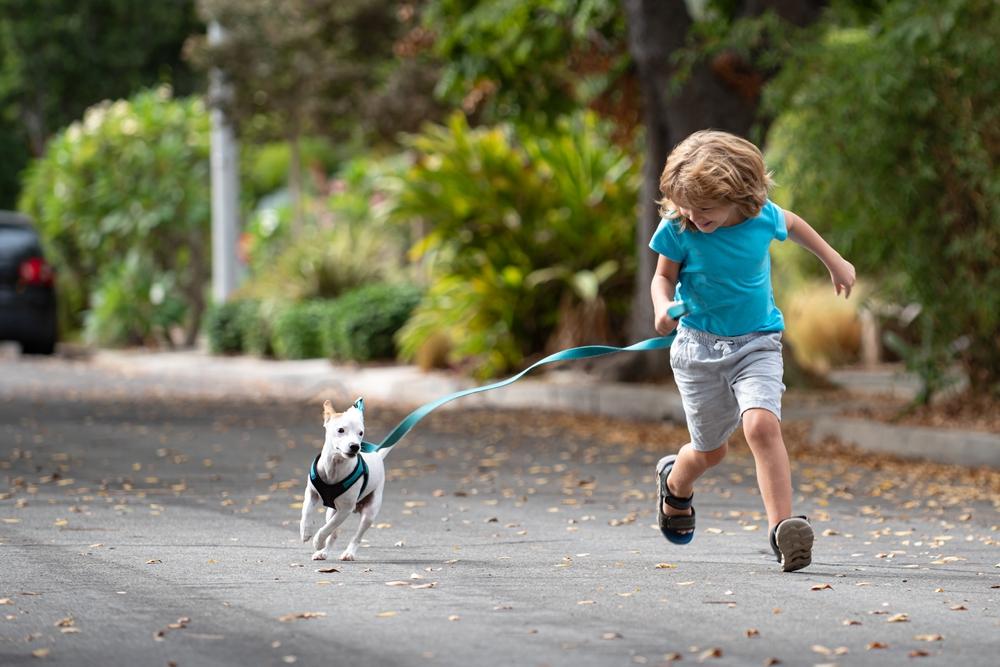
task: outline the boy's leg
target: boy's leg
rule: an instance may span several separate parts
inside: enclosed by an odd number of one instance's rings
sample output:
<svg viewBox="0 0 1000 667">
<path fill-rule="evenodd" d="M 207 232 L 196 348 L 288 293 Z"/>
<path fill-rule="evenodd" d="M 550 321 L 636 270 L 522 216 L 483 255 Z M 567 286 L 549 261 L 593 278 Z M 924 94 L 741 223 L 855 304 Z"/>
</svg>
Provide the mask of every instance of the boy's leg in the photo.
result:
<svg viewBox="0 0 1000 667">
<path fill-rule="evenodd" d="M 707 452 L 696 450 L 689 442 L 678 451 L 677 458 L 667 479 L 667 489 L 671 495 L 680 498 L 686 498 L 692 495 L 695 481 L 703 475 L 708 469 L 717 465 L 723 460 L 727 452 L 727 444 Z M 664 502 L 662 506 L 664 514 L 668 516 L 684 516 L 692 513 L 690 508 L 682 510 L 673 507 Z M 677 531 L 682 533 L 688 531 Z"/>
<path fill-rule="evenodd" d="M 773 529 L 780 521 L 791 516 L 791 507 L 792 493 L 789 460 L 783 440 L 779 419 L 771 411 L 761 408 L 750 408 L 743 414 L 743 430 L 755 461 L 757 479 L 768 518 L 769 529 Z"/>
</svg>

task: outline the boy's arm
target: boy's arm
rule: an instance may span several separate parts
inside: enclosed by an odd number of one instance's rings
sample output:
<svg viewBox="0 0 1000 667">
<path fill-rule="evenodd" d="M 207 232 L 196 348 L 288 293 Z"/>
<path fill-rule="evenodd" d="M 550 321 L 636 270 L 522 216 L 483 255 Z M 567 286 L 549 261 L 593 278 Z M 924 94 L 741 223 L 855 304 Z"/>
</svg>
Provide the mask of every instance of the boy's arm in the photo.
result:
<svg viewBox="0 0 1000 667">
<path fill-rule="evenodd" d="M 667 311 L 669 307 L 675 303 L 674 296 L 679 273 L 680 264 L 660 254 L 658 262 L 651 284 L 651 294 L 654 311 L 654 327 L 660 335 L 667 335 L 677 327 L 677 320 L 671 318 Z"/>
<path fill-rule="evenodd" d="M 829 271 L 833 284 L 838 295 L 843 291 L 845 298 L 848 298 L 857 278 L 854 266 L 846 260 L 835 250 L 805 221 L 795 213 L 785 210 L 784 214 L 788 235 L 793 241 L 809 250 L 821 260 Z"/>
</svg>

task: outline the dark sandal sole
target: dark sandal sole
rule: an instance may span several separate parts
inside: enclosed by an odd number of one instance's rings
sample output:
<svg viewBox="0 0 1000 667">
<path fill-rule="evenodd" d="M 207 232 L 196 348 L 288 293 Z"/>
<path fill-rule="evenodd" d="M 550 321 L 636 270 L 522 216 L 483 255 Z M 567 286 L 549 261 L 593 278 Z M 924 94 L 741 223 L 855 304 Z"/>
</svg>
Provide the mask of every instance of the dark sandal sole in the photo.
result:
<svg viewBox="0 0 1000 667">
<path fill-rule="evenodd" d="M 774 539 L 781 557 L 782 571 L 789 572 L 799 570 L 811 564 L 812 547 L 814 540 L 814 533 L 807 520 L 797 517 L 792 517 L 783 521 L 776 527 Z"/>
<path fill-rule="evenodd" d="M 695 533 L 695 509 L 690 503 L 692 499 L 682 499 L 671 496 L 671 499 L 686 505 L 691 508 L 692 515 L 668 516 L 663 513 L 662 507 L 665 501 L 666 493 L 666 478 L 676 459 L 676 455 L 672 455 L 662 458 L 656 467 L 658 492 L 658 503 L 657 508 L 658 522 L 661 532 L 668 541 L 674 544 L 685 545 L 692 541 Z M 677 528 L 670 528 L 669 523 L 681 524 L 681 530 L 690 531 L 683 533 L 677 532 Z"/>
</svg>

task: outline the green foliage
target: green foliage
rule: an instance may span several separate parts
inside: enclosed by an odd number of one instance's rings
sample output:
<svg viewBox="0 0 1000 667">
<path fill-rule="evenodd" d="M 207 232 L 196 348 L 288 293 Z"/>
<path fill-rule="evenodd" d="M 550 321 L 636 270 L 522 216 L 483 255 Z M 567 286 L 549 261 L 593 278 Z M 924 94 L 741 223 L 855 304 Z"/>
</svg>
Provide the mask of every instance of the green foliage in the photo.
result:
<svg viewBox="0 0 1000 667">
<path fill-rule="evenodd" d="M 195 16 L 193 0 L 151 2 L 144 0 L 21 0 L 0 0 L 0 124 L 9 123 L 11 142 L 6 132 L 0 139 L 4 165 L 0 169 L 0 208 L 12 208 L 17 190 L 16 174 L 27 165 L 29 155 L 40 156 L 50 135 L 80 117 L 86 108 L 105 99 L 125 98 L 146 87 L 168 83 L 187 94 L 197 86 L 193 73 L 181 60 L 181 47 L 189 34 L 203 31 Z M 17 146 L 14 151 L 6 148 L 9 141 Z"/>
<path fill-rule="evenodd" d="M 287 187 L 290 169 L 291 151 L 287 143 L 268 142 L 260 145 L 249 144 L 241 153 L 243 168 L 241 189 L 254 200 Z M 304 137 L 300 143 L 302 164 L 325 175 L 335 170 L 343 158 L 343 151 L 334 146 L 332 142 L 322 137 Z"/>
<path fill-rule="evenodd" d="M 284 307 L 277 301 L 262 301 L 254 299 L 242 299 L 243 306 L 240 310 L 240 315 L 238 320 L 243 342 L 243 349 L 246 353 L 260 357 L 269 357 L 274 355 L 272 340 L 273 322 Z"/>
<path fill-rule="evenodd" d="M 956 352 L 976 388 L 1000 391 L 1000 262 L 1000 70 L 996 65 L 995 35 L 1000 33 L 1000 5 L 992 0 L 949 0 L 938 3 L 898 0 L 888 3 L 876 24 L 867 28 L 841 27 L 803 50 L 769 89 L 770 109 L 782 111 L 772 135 L 771 156 L 777 158 L 778 175 L 791 191 L 790 207 L 829 232 L 830 238 L 864 273 L 884 276 L 901 286 L 895 298 L 919 303 L 932 327 L 928 327 L 921 353 L 913 355 L 914 365 L 930 386 L 939 373 L 927 359 L 942 363 Z"/>
<path fill-rule="evenodd" d="M 213 303 L 207 309 L 203 323 L 203 328 L 208 344 L 209 351 L 214 354 L 238 354 L 245 351 L 244 332 L 244 324 L 249 321 L 245 314 L 247 305 L 256 303 L 250 301 L 230 300 L 222 303 Z"/>
<path fill-rule="evenodd" d="M 589 114 L 561 121 L 555 130 L 540 136 L 516 132 L 509 125 L 471 130 L 462 115 L 454 115 L 447 127 L 434 126 L 409 141 L 418 158 L 401 180 L 394 217 L 423 225 L 427 235 L 410 250 L 413 258 L 424 258 L 433 279 L 429 292 L 400 336 L 403 356 L 410 358 L 432 333 L 447 332 L 460 359 L 474 358 L 477 375 L 489 376 L 519 365 L 524 355 L 539 352 L 561 325 L 557 314 L 564 299 L 571 303 L 570 312 L 597 298 L 607 303 L 611 318 L 621 317 L 630 299 L 634 264 L 632 240 L 638 184 L 634 160 L 607 140 L 602 126 Z M 619 262 L 616 273 L 610 273 L 609 257 Z"/>
<path fill-rule="evenodd" d="M 331 183 L 332 193 L 328 196 L 307 198 L 305 202 L 305 228 L 294 234 L 288 197 L 269 196 L 249 220 L 247 234 L 251 279 L 241 291 L 245 294 L 267 299 L 286 298 L 297 300 L 316 298 L 333 298 L 352 288 L 388 279 L 403 270 L 405 234 L 389 226 L 387 217 L 392 195 L 386 191 L 386 181 L 400 173 L 403 167 L 397 160 L 379 160 L 358 158 L 345 164 Z"/>
<path fill-rule="evenodd" d="M 225 28 L 225 37 L 218 44 L 209 44 L 203 36 L 193 37 L 188 48 L 192 59 L 200 68 L 218 67 L 225 71 L 232 88 L 231 96 L 223 102 L 243 132 L 260 137 L 284 139 L 320 132 L 350 135 L 361 114 L 364 92 L 376 83 L 377 64 L 391 58 L 394 33 L 398 26 L 394 3 L 387 0 L 198 0 L 199 11 L 206 20 L 214 19 Z"/>
<path fill-rule="evenodd" d="M 421 290 L 412 285 L 402 284 L 371 284 L 349 292 L 334 301 L 326 311 L 322 328 L 323 348 L 327 355 L 335 359 L 361 362 L 379 359 L 392 359 L 396 357 L 395 335 L 410 317 L 421 298 Z"/>
<path fill-rule="evenodd" d="M 41 233 L 52 252 L 52 260 L 61 273 L 60 291 L 63 321 L 72 329 L 80 327 L 84 312 L 93 307 L 86 330 L 94 342 L 111 345 L 155 338 L 170 341 L 168 328 L 182 320 L 187 329 L 184 342 L 193 342 L 204 306 L 204 288 L 210 276 L 209 121 L 202 103 L 195 99 L 172 99 L 168 88 L 141 93 L 131 100 L 97 105 L 88 110 L 82 122 L 77 122 L 52 139 L 45 156 L 30 166 L 20 207 L 37 221 Z M 104 319 L 123 319 L 122 328 Z"/>
<path fill-rule="evenodd" d="M 273 349 L 276 357 L 282 359 L 298 359 L 319 358 L 323 356 L 321 332 L 328 307 L 325 301 L 307 301 L 289 305 L 279 310 L 273 322 L 272 333 Z"/>
<path fill-rule="evenodd" d="M 91 307 L 84 319 L 85 340 L 128 345 L 136 345 L 150 342 L 151 335 L 159 343 L 169 344 L 169 330 L 182 324 L 186 308 L 182 300 L 177 298 L 173 274 L 156 271 L 150 257 L 132 249 L 122 258 L 99 273 L 91 300 Z"/>
<path fill-rule="evenodd" d="M 437 35 L 433 50 L 446 63 L 437 90 L 469 112 L 484 107 L 486 121 L 518 118 L 520 122 L 538 122 L 545 124 L 563 114 L 570 113 L 606 90 L 625 69 L 630 61 L 625 54 L 625 23 L 620 0 L 430 0 L 424 12 L 424 24 Z M 591 67 L 587 59 L 603 61 L 598 68 Z"/>
</svg>

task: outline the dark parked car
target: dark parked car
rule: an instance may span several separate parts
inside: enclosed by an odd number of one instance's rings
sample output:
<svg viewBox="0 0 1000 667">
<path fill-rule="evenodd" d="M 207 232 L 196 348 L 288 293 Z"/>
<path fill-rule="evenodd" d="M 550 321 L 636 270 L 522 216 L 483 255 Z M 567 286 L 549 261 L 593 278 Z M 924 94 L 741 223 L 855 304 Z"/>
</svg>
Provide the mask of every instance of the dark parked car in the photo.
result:
<svg viewBox="0 0 1000 667">
<path fill-rule="evenodd" d="M 0 211 L 0 340 L 19 341 L 25 354 L 50 354 L 54 352 L 57 336 L 56 294 L 53 268 L 44 258 L 38 234 L 27 217 L 15 212 Z"/>
</svg>

